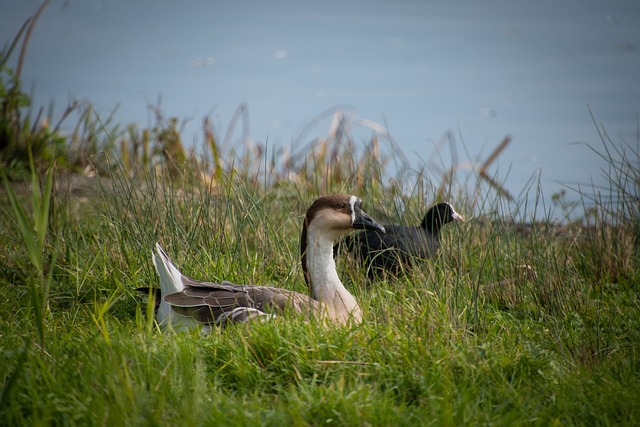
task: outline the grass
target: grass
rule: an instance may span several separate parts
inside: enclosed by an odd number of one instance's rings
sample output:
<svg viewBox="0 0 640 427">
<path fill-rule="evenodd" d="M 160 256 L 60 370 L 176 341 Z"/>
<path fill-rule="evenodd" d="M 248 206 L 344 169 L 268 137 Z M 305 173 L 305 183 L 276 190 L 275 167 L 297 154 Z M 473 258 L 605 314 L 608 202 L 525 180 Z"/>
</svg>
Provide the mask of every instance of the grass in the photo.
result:
<svg viewBox="0 0 640 427">
<path fill-rule="evenodd" d="M 612 141 L 604 128 L 597 126 L 602 145 L 586 147 L 607 163 L 604 188 L 589 184 L 567 189 L 579 195 L 583 206 L 566 206 L 561 193 L 552 198 L 567 212 L 583 208 L 576 220 L 554 225 L 535 176 L 515 198 L 503 190 L 500 177 L 489 175 L 489 166 L 509 143 L 508 136 L 478 168 L 470 161 L 458 162 L 453 136 L 448 134 L 452 165 L 429 163 L 417 170 L 406 167 L 407 160 L 383 126 L 330 110 L 302 130 L 292 151 L 274 151 L 250 140 L 246 106 L 241 106 L 223 136 L 205 118 L 200 156 L 184 150 L 178 121 L 155 110 L 156 123 L 150 130 L 129 126 L 121 133 L 110 117 L 103 121 L 90 107 L 71 102 L 56 125 L 40 111 L 31 115 L 29 97 L 20 90 L 20 73 L 30 34 L 47 0 L 0 55 L 0 168 L 4 185 L 0 200 L 0 425 L 533 425 L 640 425 L 640 204 L 640 142 Z M 158 283 L 149 254 L 158 239 L 184 273 L 197 278 L 279 286 L 306 293 L 299 265 L 299 232 L 305 209 L 318 194 L 345 192 L 360 195 L 368 212 L 382 221 L 418 223 L 428 204 L 443 199 L 452 201 L 468 221 L 445 228 L 439 257 L 399 280 L 366 284 L 366 274 L 344 256 L 338 262 L 339 273 L 364 310 L 362 325 L 331 329 L 285 316 L 272 322 L 233 326 L 210 334 L 161 332 L 156 326 L 150 305 L 133 290 Z M 324 119 L 332 119 L 329 135 L 308 142 L 307 137 Z M 61 124 L 78 110 L 79 120 L 70 135 L 60 134 Z M 362 144 L 349 131 L 359 126 L 376 137 Z M 21 45 L 16 73 L 7 66 L 9 57 Z M 241 139 L 233 140 L 236 124 L 243 120 Z M 444 158 L 441 143 L 432 158 Z"/>
<path fill-rule="evenodd" d="M 205 118 L 200 155 L 184 150 L 178 121 L 155 110 L 156 124 L 150 129 L 126 128 L 126 133 L 96 115 L 90 105 L 82 108 L 71 135 L 60 135 L 60 126 L 79 106 L 73 102 L 54 127 L 25 111 L 31 101 L 20 89 L 20 68 L 31 30 L 47 0 L 0 56 L 0 165 L 5 189 L 0 196 L 0 425 L 568 425 L 640 425 L 640 214 L 638 205 L 640 142 L 611 141 L 604 128 L 597 127 L 602 145 L 587 147 L 607 163 L 605 188 L 590 184 L 567 189 L 581 196 L 583 214 L 555 225 L 535 176 L 515 198 L 503 189 L 500 177 L 489 175 L 489 167 L 511 140 L 507 136 L 478 168 L 472 161 L 458 161 L 453 136 L 448 134 L 452 165 L 428 163 L 417 170 L 407 167 L 407 159 L 384 127 L 337 110 L 324 113 L 297 136 L 293 153 L 253 142 L 248 133 L 246 105 L 239 108 L 223 137 Z M 366 211 L 381 221 L 419 223 L 429 203 L 449 199 L 468 221 L 445 228 L 439 256 L 400 279 L 367 284 L 365 274 L 346 256 L 338 260 L 339 273 L 362 307 L 364 323 L 353 327 L 333 328 L 282 316 L 273 322 L 234 326 L 208 334 L 163 332 L 157 328 L 150 305 L 134 289 L 158 283 L 150 258 L 153 244 L 160 240 L 177 265 L 189 276 L 240 283 L 271 284 L 306 293 L 299 263 L 299 234 L 305 210 L 319 194 L 346 192 L 362 196 Z M 332 119 L 328 136 L 307 142 L 308 134 L 325 119 Z M 8 68 L 7 60 L 22 39 L 17 73 Z M 376 136 L 361 144 L 350 132 L 357 126 Z M 576 211 L 560 194 L 552 197 L 565 212 Z M 233 130 L 244 119 L 242 137 L 235 142 Z M 443 158 L 441 143 L 432 158 Z"/>
<path fill-rule="evenodd" d="M 8 209 L 1 212 L 0 238 L 5 249 L 0 256 L 0 378 L 2 382 L 0 421 L 3 425 L 171 425 L 321 425 L 638 424 L 640 387 L 640 288 L 637 239 L 632 238 L 638 218 L 628 211 L 634 221 L 616 222 L 603 213 L 585 226 L 574 224 L 559 237 L 557 227 L 545 220 L 533 222 L 524 233 L 499 214 L 474 216 L 475 210 L 495 202 L 449 195 L 469 220 L 446 228 L 439 257 L 402 279 L 365 285 L 365 274 L 346 259 L 339 261 L 339 272 L 362 305 L 365 321 L 351 328 L 325 328 L 290 317 L 263 324 L 238 325 L 203 337 L 197 333 L 174 334 L 158 331 L 145 300 L 135 294 L 134 288 L 158 283 L 149 257 L 153 243 L 159 239 L 186 274 L 196 277 L 280 286 L 305 293 L 298 257 L 298 235 L 304 210 L 318 193 L 348 191 L 365 194 L 365 208 L 384 220 L 417 222 L 425 208 L 425 188 L 435 188 L 419 173 L 407 191 L 385 184 L 384 170 L 363 179 L 348 169 L 383 163 L 371 145 L 354 154 L 348 143 L 333 151 L 340 164 L 329 156 L 336 141 L 326 140 L 301 166 L 291 167 L 287 179 L 262 171 L 249 159 L 236 163 L 228 156 L 217 155 L 215 179 L 203 178 L 204 165 L 189 167 L 177 176 L 173 165 L 163 174 L 163 157 L 135 172 L 115 158 L 95 197 L 86 202 L 57 187 L 53 191 L 49 224 L 41 241 L 53 261 L 49 292 L 34 267 L 26 229 Z M 48 315 L 33 310 L 32 286 L 48 296 Z M 331 170 L 320 185 L 316 179 L 320 169 Z M 536 274 L 522 274 L 524 264 Z"/>
</svg>

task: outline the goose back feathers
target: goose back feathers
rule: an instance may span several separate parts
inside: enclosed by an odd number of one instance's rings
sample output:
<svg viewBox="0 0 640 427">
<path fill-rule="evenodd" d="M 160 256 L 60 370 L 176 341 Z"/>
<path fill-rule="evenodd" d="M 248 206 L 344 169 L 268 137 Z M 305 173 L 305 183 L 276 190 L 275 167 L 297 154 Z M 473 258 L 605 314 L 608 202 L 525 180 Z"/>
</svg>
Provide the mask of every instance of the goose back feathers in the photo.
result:
<svg viewBox="0 0 640 427">
<path fill-rule="evenodd" d="M 435 256 L 439 246 L 439 232 L 442 226 L 453 221 L 462 221 L 463 217 L 455 211 L 449 203 L 438 203 L 429 209 L 419 226 L 385 225 L 386 233 L 379 233 L 374 230 L 368 230 L 345 238 L 345 243 L 347 247 L 363 265 L 367 270 L 369 278 L 372 279 L 385 273 L 397 275 L 407 268 L 412 266 L 415 258 L 425 259 Z"/>
<path fill-rule="evenodd" d="M 307 211 L 303 224 L 300 244 L 303 272 L 309 291 L 309 295 L 270 286 L 239 285 L 225 281 L 219 283 L 195 280 L 184 275 L 176 268 L 160 245 L 156 244 L 153 261 L 160 278 L 161 296 L 156 318 L 161 326 L 170 326 L 175 329 L 182 329 L 200 325 L 205 332 L 214 325 L 224 325 L 231 322 L 244 322 L 254 318 L 267 319 L 288 310 L 309 316 L 318 315 L 338 324 L 361 321 L 360 307 L 338 278 L 333 257 L 332 248 L 336 239 L 354 229 L 375 230 L 383 233 L 385 229 L 362 210 L 362 201 L 355 196 L 337 195 L 322 197 L 316 200 Z"/>
</svg>

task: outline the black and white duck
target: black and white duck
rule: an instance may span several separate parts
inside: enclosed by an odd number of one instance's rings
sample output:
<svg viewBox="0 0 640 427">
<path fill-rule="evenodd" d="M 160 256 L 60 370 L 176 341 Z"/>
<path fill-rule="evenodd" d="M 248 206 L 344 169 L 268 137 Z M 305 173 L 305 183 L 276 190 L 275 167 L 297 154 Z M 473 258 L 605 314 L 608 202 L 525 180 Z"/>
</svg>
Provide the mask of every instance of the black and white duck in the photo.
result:
<svg viewBox="0 0 640 427">
<path fill-rule="evenodd" d="M 367 230 L 347 237 L 343 240 L 347 248 L 364 266 L 370 279 L 389 273 L 396 276 L 413 265 L 413 259 L 426 259 L 435 256 L 439 246 L 439 232 L 444 225 L 453 221 L 464 221 L 463 217 L 455 211 L 450 203 L 438 203 L 429 209 L 419 226 L 393 225 L 384 225 L 386 232 L 382 234 L 376 230 Z"/>
</svg>

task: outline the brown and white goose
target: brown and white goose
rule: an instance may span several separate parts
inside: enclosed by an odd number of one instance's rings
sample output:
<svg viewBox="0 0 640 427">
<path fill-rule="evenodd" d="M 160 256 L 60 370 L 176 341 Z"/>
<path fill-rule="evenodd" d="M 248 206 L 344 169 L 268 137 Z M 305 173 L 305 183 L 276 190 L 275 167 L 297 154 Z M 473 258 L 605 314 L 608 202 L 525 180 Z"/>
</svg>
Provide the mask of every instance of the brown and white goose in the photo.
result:
<svg viewBox="0 0 640 427">
<path fill-rule="evenodd" d="M 158 243 L 153 258 L 153 262 L 160 277 L 161 299 L 157 315 L 158 322 L 161 326 L 182 329 L 198 326 L 205 332 L 212 326 L 236 322 L 244 322 L 257 317 L 268 318 L 287 310 L 320 317 L 341 325 L 351 322 L 360 322 L 362 318 L 361 310 L 355 299 L 347 290 L 338 277 L 333 256 L 333 244 L 338 238 L 354 229 L 385 231 L 384 227 L 374 220 L 362 210 L 362 202 L 358 197 L 349 195 L 335 195 L 317 198 L 308 210 L 303 223 L 300 246 L 304 276 L 309 289 L 310 296 L 288 290 L 269 286 L 238 285 L 225 281 L 218 283 L 195 280 L 185 276 L 175 267 Z"/>
</svg>

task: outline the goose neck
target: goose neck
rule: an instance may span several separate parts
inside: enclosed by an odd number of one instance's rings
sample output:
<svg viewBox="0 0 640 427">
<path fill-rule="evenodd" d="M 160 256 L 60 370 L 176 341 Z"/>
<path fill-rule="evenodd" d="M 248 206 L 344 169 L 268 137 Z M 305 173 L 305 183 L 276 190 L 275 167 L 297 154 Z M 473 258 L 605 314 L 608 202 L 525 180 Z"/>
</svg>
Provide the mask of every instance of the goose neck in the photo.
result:
<svg viewBox="0 0 640 427">
<path fill-rule="evenodd" d="M 333 255 L 333 244 L 338 236 L 316 228 L 313 224 L 308 227 L 306 255 L 307 270 L 310 290 L 312 297 L 323 304 L 327 309 L 329 317 L 341 323 L 345 323 L 351 316 L 358 321 L 361 320 L 360 308 L 354 298 L 344 286 L 338 276 Z"/>
</svg>

